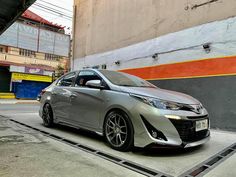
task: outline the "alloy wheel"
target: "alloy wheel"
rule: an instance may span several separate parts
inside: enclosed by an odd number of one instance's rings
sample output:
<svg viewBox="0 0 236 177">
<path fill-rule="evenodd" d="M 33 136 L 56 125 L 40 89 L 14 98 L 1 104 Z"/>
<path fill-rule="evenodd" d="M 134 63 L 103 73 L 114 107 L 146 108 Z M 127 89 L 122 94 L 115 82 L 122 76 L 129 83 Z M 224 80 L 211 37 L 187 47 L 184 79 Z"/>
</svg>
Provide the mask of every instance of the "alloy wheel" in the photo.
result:
<svg viewBox="0 0 236 177">
<path fill-rule="evenodd" d="M 51 127 L 53 124 L 53 119 L 51 106 L 48 104 L 46 104 L 43 108 L 43 115 L 42 116 L 44 125 L 47 127 Z"/>
<path fill-rule="evenodd" d="M 128 134 L 128 127 L 126 121 L 123 117 L 122 115 L 118 114 L 113 114 L 109 116 L 106 122 L 105 129 L 106 137 L 108 141 L 109 141 L 112 146 L 117 147 L 121 147 L 126 142 Z"/>
</svg>

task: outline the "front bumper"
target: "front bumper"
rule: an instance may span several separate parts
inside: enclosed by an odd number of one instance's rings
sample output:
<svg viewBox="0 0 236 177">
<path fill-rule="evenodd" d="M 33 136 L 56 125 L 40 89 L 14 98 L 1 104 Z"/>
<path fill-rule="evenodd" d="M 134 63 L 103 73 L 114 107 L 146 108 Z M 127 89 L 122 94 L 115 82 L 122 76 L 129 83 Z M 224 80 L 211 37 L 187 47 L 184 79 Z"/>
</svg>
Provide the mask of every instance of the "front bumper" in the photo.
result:
<svg viewBox="0 0 236 177">
<path fill-rule="evenodd" d="M 210 133 L 209 128 L 209 119 L 208 115 L 204 115 L 206 116 L 201 116 L 191 117 L 191 119 L 179 120 L 174 120 L 170 119 L 170 121 L 173 125 L 177 131 L 180 138 L 183 142 L 197 142 L 209 136 Z M 196 121 L 200 121 L 202 120 L 207 120 L 208 122 L 208 129 L 206 129 L 199 131 L 195 131 L 196 127 Z"/>
<path fill-rule="evenodd" d="M 195 131 L 195 122 L 201 120 L 207 119 L 209 123 L 209 119 L 208 116 L 204 116 L 200 119 L 188 120 L 170 120 L 173 126 L 177 132 L 174 136 L 170 137 L 164 135 L 169 133 L 167 129 L 164 133 L 157 129 L 158 128 L 155 129 L 152 125 L 152 130 L 150 131 L 150 127 L 151 126 L 147 127 L 147 123 L 143 123 L 145 127 L 154 142 L 153 144 L 157 146 L 157 144 L 162 146 L 173 147 L 189 148 L 190 147 L 198 146 L 207 142 L 210 138 L 210 132 L 209 128 L 204 130 L 199 131 Z M 157 138 L 153 137 L 150 132 L 153 132 L 153 131 L 157 131 Z M 178 139 L 180 141 L 175 141 Z M 180 142 L 178 143 L 177 143 L 175 142 Z"/>
<path fill-rule="evenodd" d="M 198 141 L 189 143 L 183 143 L 183 147 L 185 148 L 188 148 L 198 146 L 204 144 L 210 140 L 210 133 L 207 137 Z"/>
<path fill-rule="evenodd" d="M 193 147 L 199 146 L 203 144 L 204 144 L 210 140 L 210 134 L 209 136 L 201 140 L 194 142 L 187 142 L 189 143 L 183 142 L 182 144 L 178 145 L 174 145 L 168 144 L 168 145 L 156 143 L 157 142 L 153 143 L 149 144 L 150 145 L 145 146 L 145 148 L 157 148 L 172 149 L 184 148 L 185 149 Z"/>
<path fill-rule="evenodd" d="M 159 110 L 150 106 L 142 105 L 135 109 L 140 111 L 136 111 L 132 114 L 137 118 L 134 122 L 135 135 L 134 136 L 134 145 L 138 147 L 145 147 L 154 145 L 164 147 L 179 147 L 186 148 L 191 147 L 198 146 L 207 142 L 210 138 L 210 123 L 207 112 L 205 108 L 201 115 L 188 111 L 172 111 L 172 112 L 165 110 Z M 202 120 L 207 119 L 209 124 L 207 129 L 199 131 L 195 131 L 196 121 Z M 176 115 L 182 118 L 179 120 L 175 120 L 166 118 L 165 115 Z M 157 131 L 156 135 L 159 135 L 156 139 L 152 134 L 152 129 L 150 132 L 150 127 L 152 128 L 154 127 Z M 147 120 L 152 126 L 147 126 L 147 124 L 143 119 Z"/>
</svg>

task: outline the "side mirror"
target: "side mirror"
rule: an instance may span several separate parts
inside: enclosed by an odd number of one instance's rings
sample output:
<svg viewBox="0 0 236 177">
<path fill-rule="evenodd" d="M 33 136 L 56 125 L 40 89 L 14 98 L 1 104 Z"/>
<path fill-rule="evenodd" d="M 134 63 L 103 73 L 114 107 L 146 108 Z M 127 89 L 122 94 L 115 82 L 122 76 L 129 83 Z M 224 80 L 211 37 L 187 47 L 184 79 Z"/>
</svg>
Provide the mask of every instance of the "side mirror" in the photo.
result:
<svg viewBox="0 0 236 177">
<path fill-rule="evenodd" d="M 102 84 L 101 80 L 89 80 L 91 81 L 87 81 L 85 85 L 88 87 L 93 88 L 95 88 L 102 89 L 106 87 L 102 86 Z"/>
</svg>

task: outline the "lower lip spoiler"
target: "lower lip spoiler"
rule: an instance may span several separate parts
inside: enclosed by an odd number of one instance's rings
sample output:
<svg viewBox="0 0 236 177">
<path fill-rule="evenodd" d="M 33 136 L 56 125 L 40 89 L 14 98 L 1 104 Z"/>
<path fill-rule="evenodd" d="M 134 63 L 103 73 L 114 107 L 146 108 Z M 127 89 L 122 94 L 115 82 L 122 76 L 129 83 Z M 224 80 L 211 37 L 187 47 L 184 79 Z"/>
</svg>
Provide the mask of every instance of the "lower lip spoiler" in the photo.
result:
<svg viewBox="0 0 236 177">
<path fill-rule="evenodd" d="M 207 142 L 208 140 L 209 142 L 210 136 L 207 137 L 201 140 L 195 142 L 187 143 L 183 143 L 183 147 L 186 148 L 188 148 L 198 146 Z"/>
<path fill-rule="evenodd" d="M 173 149 L 180 148 L 184 148 L 184 149 L 198 146 L 203 144 L 209 141 L 210 139 L 210 135 L 205 138 L 201 140 L 193 142 L 184 142 L 180 145 L 173 145 L 162 143 L 164 144 L 156 143 L 152 143 L 144 147 L 147 148 L 165 148 L 163 149 L 171 148 L 175 148 Z"/>
</svg>

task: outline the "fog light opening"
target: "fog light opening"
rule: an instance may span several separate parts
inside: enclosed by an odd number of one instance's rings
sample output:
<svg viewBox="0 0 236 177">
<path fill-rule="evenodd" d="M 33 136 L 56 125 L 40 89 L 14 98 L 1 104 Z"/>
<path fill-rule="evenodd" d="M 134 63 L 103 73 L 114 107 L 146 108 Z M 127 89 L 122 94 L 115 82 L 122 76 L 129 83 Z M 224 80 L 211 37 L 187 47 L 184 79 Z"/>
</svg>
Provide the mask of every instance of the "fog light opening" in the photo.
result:
<svg viewBox="0 0 236 177">
<path fill-rule="evenodd" d="M 151 130 L 151 136 L 156 139 L 161 140 L 165 140 L 166 142 L 166 139 L 162 138 L 161 135 L 159 135 L 157 131 L 153 130 Z"/>
<path fill-rule="evenodd" d="M 152 130 L 152 133 L 151 134 L 153 138 L 157 138 L 157 132 Z"/>
<path fill-rule="evenodd" d="M 142 121 L 143 119 L 144 124 L 146 127 L 148 131 L 152 138 L 153 137 L 155 139 L 167 141 L 167 139 L 164 134 L 160 131 L 158 130 L 154 127 L 141 115 Z"/>
</svg>

